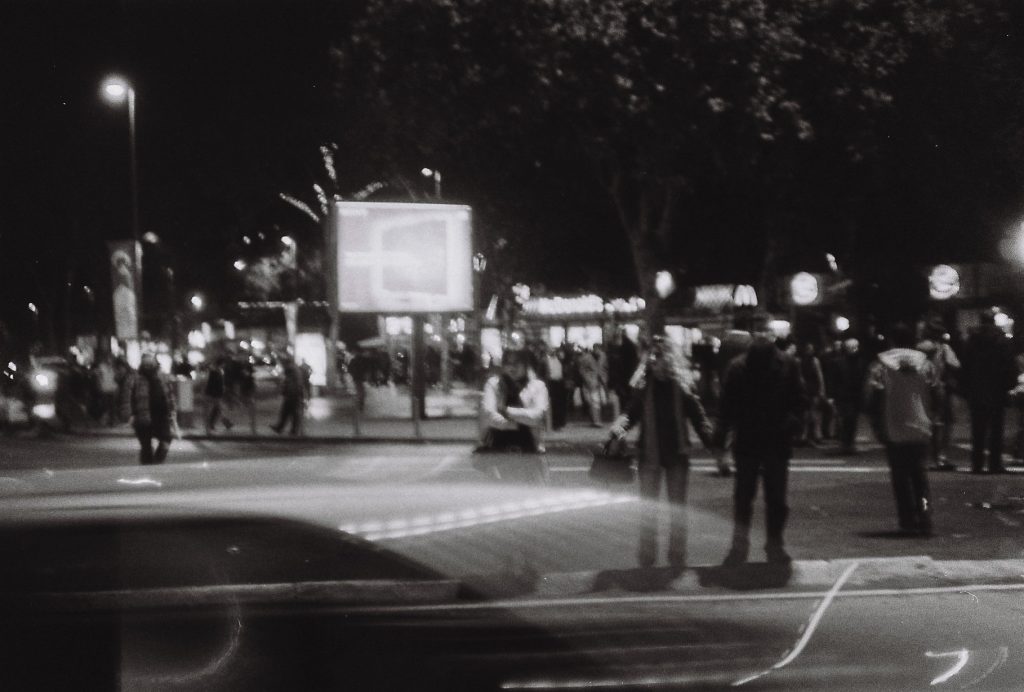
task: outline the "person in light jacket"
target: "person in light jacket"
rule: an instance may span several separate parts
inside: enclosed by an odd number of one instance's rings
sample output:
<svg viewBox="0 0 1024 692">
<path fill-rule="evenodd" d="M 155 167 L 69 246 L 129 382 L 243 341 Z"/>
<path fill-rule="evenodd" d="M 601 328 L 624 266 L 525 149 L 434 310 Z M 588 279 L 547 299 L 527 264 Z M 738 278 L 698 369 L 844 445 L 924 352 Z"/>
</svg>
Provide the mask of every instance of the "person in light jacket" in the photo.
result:
<svg viewBox="0 0 1024 692">
<path fill-rule="evenodd" d="M 506 350 L 502 358 L 502 371 L 486 380 L 481 408 L 481 427 L 482 437 L 480 451 L 515 452 L 536 455 L 544 452 L 543 435 L 549 403 L 547 387 L 529 367 L 529 353 L 518 350 Z M 506 469 L 533 469 L 527 474 L 529 480 L 543 482 L 546 478 L 546 470 L 538 458 L 532 460 L 522 459 L 505 466 Z M 501 466 L 493 466 L 500 476 Z"/>
<path fill-rule="evenodd" d="M 662 485 L 666 487 L 671 516 L 668 555 L 669 566 L 677 572 L 685 568 L 687 528 L 686 502 L 691 445 L 687 422 L 691 423 L 706 448 L 712 449 L 712 427 L 699 398 L 694 392 L 691 380 L 669 342 L 662 336 L 657 336 L 648 355 L 632 378 L 633 396 L 625 411 L 616 421 L 610 431 L 610 438 L 622 439 L 633 426 L 640 425 L 639 456 L 640 494 L 642 498 L 637 558 L 641 567 L 651 567 L 657 562 L 658 544 L 657 533 Z M 722 454 L 715 449 L 714 454 L 722 470 Z"/>
<path fill-rule="evenodd" d="M 899 526 L 902 531 L 927 535 L 932 531 L 931 510 L 926 469 L 926 459 L 933 432 L 933 422 L 941 407 L 941 383 L 934 366 L 923 352 L 915 349 L 912 330 L 906 325 L 897 325 L 892 331 L 893 348 L 880 353 L 870 368 L 865 393 L 866 403 L 877 437 L 885 445 L 891 473 L 891 479 L 897 507 Z"/>
</svg>

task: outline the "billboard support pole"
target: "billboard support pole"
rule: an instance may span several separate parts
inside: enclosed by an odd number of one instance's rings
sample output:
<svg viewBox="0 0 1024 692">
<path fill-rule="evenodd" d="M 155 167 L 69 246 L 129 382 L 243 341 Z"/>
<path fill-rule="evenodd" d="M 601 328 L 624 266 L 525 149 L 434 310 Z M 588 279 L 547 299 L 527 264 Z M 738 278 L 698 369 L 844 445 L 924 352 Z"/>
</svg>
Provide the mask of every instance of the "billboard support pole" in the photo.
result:
<svg viewBox="0 0 1024 692">
<path fill-rule="evenodd" d="M 412 367 L 411 388 L 411 398 L 413 409 L 413 420 L 418 421 L 426 418 L 425 402 L 426 394 L 425 359 L 424 314 L 413 314 L 412 319 L 412 344 L 411 363 Z"/>
<path fill-rule="evenodd" d="M 329 323 L 327 345 L 327 366 L 326 371 L 328 392 L 334 394 L 340 393 L 340 382 L 338 368 L 337 344 L 339 337 L 338 278 L 337 209 L 335 203 L 330 203 L 329 211 L 324 221 L 323 231 L 325 235 L 326 259 L 327 295 Z"/>
</svg>

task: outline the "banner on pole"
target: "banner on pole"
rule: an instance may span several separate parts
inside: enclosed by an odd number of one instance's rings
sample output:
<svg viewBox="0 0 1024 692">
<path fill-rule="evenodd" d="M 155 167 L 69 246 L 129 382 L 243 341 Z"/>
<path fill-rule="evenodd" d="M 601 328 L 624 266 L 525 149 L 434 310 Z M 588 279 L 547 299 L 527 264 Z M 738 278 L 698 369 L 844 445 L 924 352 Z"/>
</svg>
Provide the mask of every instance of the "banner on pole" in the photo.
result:
<svg viewBox="0 0 1024 692">
<path fill-rule="evenodd" d="M 126 240 L 108 242 L 110 254 L 112 295 L 115 333 L 118 339 L 137 339 L 139 335 L 139 325 L 140 321 L 139 308 L 141 288 L 141 245 L 135 241 Z"/>
</svg>

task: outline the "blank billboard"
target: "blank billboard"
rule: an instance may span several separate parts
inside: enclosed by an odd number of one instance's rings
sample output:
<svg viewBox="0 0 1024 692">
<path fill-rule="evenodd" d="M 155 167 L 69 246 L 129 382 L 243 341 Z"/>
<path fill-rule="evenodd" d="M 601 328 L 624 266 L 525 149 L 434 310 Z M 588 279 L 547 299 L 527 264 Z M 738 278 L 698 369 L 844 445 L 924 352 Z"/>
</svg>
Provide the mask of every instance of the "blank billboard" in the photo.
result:
<svg viewBox="0 0 1024 692">
<path fill-rule="evenodd" d="M 336 204 L 338 262 L 338 309 L 343 312 L 397 313 L 456 312 L 471 311 L 473 306 L 472 285 L 471 213 L 469 207 L 457 205 L 394 203 L 341 202 Z"/>
</svg>

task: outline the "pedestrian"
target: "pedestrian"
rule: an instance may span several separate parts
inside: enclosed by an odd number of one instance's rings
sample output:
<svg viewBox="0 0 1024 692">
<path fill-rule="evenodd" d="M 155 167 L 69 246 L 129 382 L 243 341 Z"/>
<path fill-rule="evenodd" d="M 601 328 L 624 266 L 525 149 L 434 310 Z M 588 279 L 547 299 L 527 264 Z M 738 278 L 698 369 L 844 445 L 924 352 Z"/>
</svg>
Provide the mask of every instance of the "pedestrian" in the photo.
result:
<svg viewBox="0 0 1024 692">
<path fill-rule="evenodd" d="M 961 366 L 959 360 L 949 344 L 943 340 L 942 335 L 932 332 L 928 337 L 917 344 L 917 349 L 924 353 L 934 368 L 939 382 L 939 407 L 933 419 L 933 427 L 930 446 L 931 468 L 936 471 L 956 471 L 956 465 L 948 461 L 947 454 L 951 440 L 951 428 L 953 423 L 952 400 L 955 377 Z"/>
<path fill-rule="evenodd" d="M 225 372 L 226 357 L 220 356 L 208 367 L 207 380 L 204 392 L 207 400 L 207 413 L 205 429 L 207 434 L 214 432 L 218 422 L 222 422 L 226 430 L 230 430 L 233 426 L 232 421 L 228 419 L 225 413 L 227 390 Z"/>
<path fill-rule="evenodd" d="M 173 386 L 160 372 L 155 356 L 146 353 L 142 358 L 137 372 L 129 375 L 124 388 L 121 401 L 122 416 L 130 421 L 140 445 L 140 461 L 141 465 L 160 464 L 166 459 L 173 436 L 177 434 L 176 407 Z M 153 444 L 154 440 L 158 443 L 154 451 Z"/>
<path fill-rule="evenodd" d="M 119 388 L 114 368 L 108 357 L 104 356 L 98 362 L 94 371 L 97 391 L 100 403 L 99 410 L 99 417 L 100 423 L 106 416 L 106 424 L 109 428 L 114 425 L 118 416 L 118 392 Z"/>
<path fill-rule="evenodd" d="M 799 442 L 803 446 L 819 446 L 821 442 L 819 413 L 825 401 L 825 386 L 823 372 L 813 344 L 805 343 L 800 351 L 799 359 L 801 374 L 807 394 L 808 405 L 805 412 L 804 424 Z"/>
<path fill-rule="evenodd" d="M 252 357 L 248 357 L 244 361 L 239 363 L 238 377 L 239 379 L 238 384 L 239 402 L 248 415 L 251 434 L 255 436 L 257 434 L 256 423 L 256 390 L 255 369 Z"/>
<path fill-rule="evenodd" d="M 839 453 L 846 455 L 857 454 L 856 441 L 857 429 L 861 408 L 865 370 L 860 352 L 860 342 L 855 338 L 849 338 L 843 341 L 841 357 L 835 362 L 835 374 L 834 395 L 838 421 Z"/>
<path fill-rule="evenodd" d="M 281 380 L 281 386 L 282 402 L 277 423 L 270 426 L 277 434 L 282 434 L 286 426 L 290 422 L 290 434 L 295 437 L 300 433 L 303 410 L 303 400 L 305 388 L 302 374 L 299 367 L 291 357 L 286 355 L 281 360 L 282 371 Z"/>
<path fill-rule="evenodd" d="M 591 349 L 583 349 L 578 357 L 577 363 L 580 379 L 580 385 L 583 403 L 589 415 L 591 427 L 601 427 L 600 382 L 600 372 L 598 362 Z"/>
<path fill-rule="evenodd" d="M 615 333 L 609 352 L 609 387 L 616 397 L 620 408 L 628 405 L 631 394 L 629 384 L 630 379 L 639 365 L 639 355 L 636 344 L 629 337 L 621 327 Z"/>
<path fill-rule="evenodd" d="M 764 335 L 756 335 L 746 353 L 735 358 L 727 368 L 724 378 L 720 414 L 714 440 L 716 446 L 723 447 L 729 433 L 734 432 L 733 454 L 736 470 L 734 489 L 734 524 L 731 548 L 724 561 L 725 566 L 737 566 L 746 562 L 749 552 L 749 537 L 754 499 L 756 495 L 759 475 L 763 481 L 766 513 L 766 553 L 769 563 L 788 564 L 791 558 L 785 550 L 783 534 L 788 515 L 787 496 L 788 472 L 793 440 L 802 427 L 807 406 L 807 395 L 796 359 L 774 345 L 772 339 Z"/>
<path fill-rule="evenodd" d="M 655 337 L 649 353 L 632 378 L 633 395 L 625 410 L 610 429 L 610 439 L 621 440 L 634 425 L 640 428 L 638 469 L 642 502 L 637 556 L 640 567 L 651 567 L 657 562 L 658 544 L 658 524 L 661 507 L 660 499 L 663 485 L 666 490 L 670 511 L 670 529 L 668 549 L 668 564 L 676 573 L 686 566 L 687 516 L 686 502 L 691 445 L 687 422 L 691 424 L 705 447 L 712 449 L 721 469 L 724 463 L 722 456 L 712 444 L 712 425 L 693 389 L 693 384 L 680 359 L 667 339 L 660 335 Z"/>
<path fill-rule="evenodd" d="M 930 536 L 932 525 L 928 483 L 925 464 L 932 435 L 932 421 L 940 406 L 941 387 L 936 370 L 925 354 L 914 348 L 914 334 L 906 324 L 898 324 L 892 329 L 891 338 L 893 347 L 880 353 L 869 369 L 865 395 L 866 406 L 879 441 L 885 445 L 896 503 L 900 530 Z"/>
<path fill-rule="evenodd" d="M 838 369 L 843 356 L 843 348 L 842 341 L 836 340 L 828 346 L 821 355 L 820 360 L 824 383 L 824 399 L 821 410 L 821 435 L 824 440 L 833 440 L 838 438 L 839 425 L 836 401 L 838 378 Z"/>
<path fill-rule="evenodd" d="M 547 376 L 546 384 L 549 394 L 551 413 L 552 428 L 557 431 L 565 427 L 567 416 L 567 395 L 562 362 L 557 350 L 552 348 L 547 350 L 545 357 Z"/>
<path fill-rule="evenodd" d="M 1016 373 L 1011 350 L 1004 333 L 994 322 L 994 313 L 987 311 L 981 315 L 981 327 L 969 338 L 964 359 L 961 383 L 970 412 L 972 445 L 971 456 L 972 473 L 979 474 L 984 472 L 986 449 L 988 453 L 988 472 L 993 473 L 1006 473 L 1002 458 L 1005 412 L 1008 399 L 1008 393 L 1016 384 Z"/>
<path fill-rule="evenodd" d="M 487 468 L 500 477 L 537 483 L 546 483 L 547 471 L 542 459 L 538 455 L 543 452 L 543 431 L 549 407 L 549 397 L 547 387 L 529 367 L 530 356 L 526 351 L 509 349 L 502 356 L 501 371 L 488 379 L 484 386 L 481 411 L 482 417 L 480 451 L 521 453 L 530 456 L 515 459 L 504 465 L 490 464 Z"/>
<path fill-rule="evenodd" d="M 366 355 L 362 346 L 356 345 L 354 354 L 348 365 L 349 372 L 352 378 L 356 396 L 356 408 L 359 413 L 363 413 L 365 410 L 367 379 L 371 376 L 372 364 L 370 358 Z"/>
</svg>

